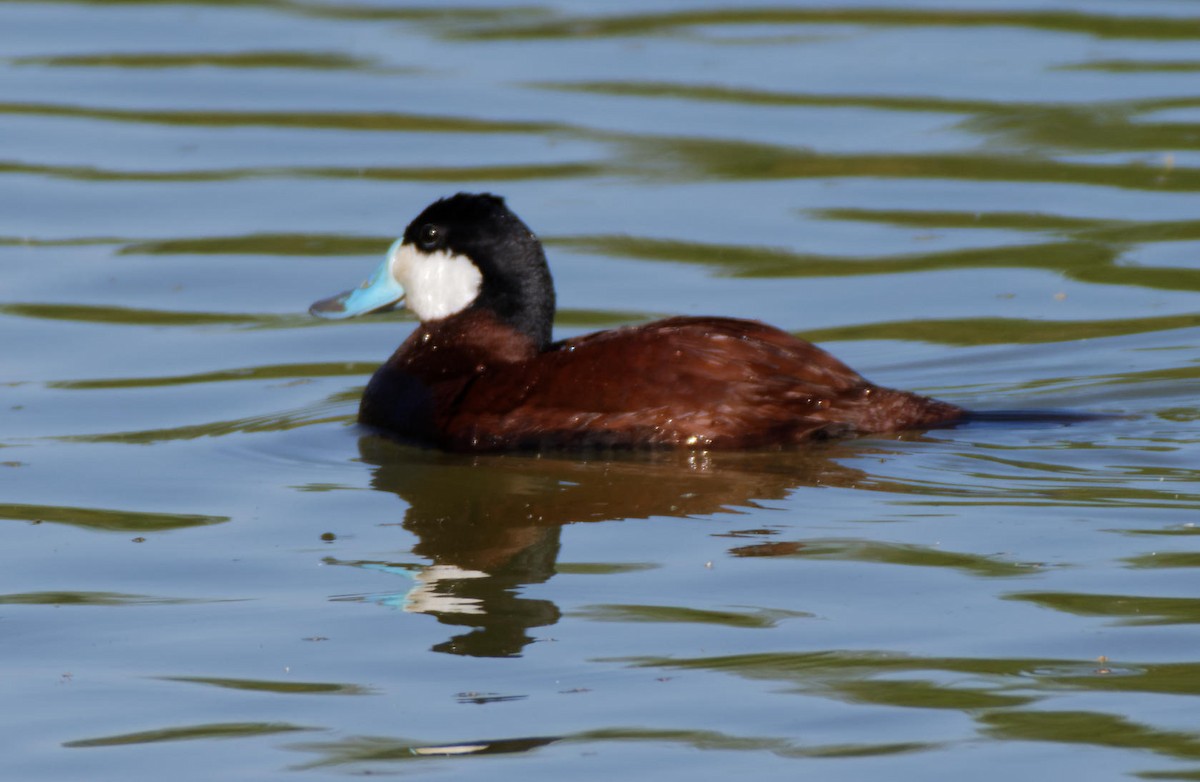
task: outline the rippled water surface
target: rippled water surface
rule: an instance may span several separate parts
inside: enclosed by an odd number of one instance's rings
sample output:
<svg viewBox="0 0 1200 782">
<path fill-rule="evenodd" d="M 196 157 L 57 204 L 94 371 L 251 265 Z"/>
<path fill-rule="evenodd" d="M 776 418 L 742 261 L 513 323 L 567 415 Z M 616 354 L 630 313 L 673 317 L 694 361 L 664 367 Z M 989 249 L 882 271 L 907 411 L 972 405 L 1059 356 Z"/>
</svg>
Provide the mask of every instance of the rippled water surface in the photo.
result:
<svg viewBox="0 0 1200 782">
<path fill-rule="evenodd" d="M 210 780 L 398 774 L 470 779 L 1010 779 L 1200 779 L 1200 9 L 1192 2 L 920 2 L 904 4 L 653 2 L 632 3 L 152 2 L 0 2 L 0 520 L 0 686 L 5 778 Z M 1068 408 L 1112 416 L 1074 425 L 985 425 L 827 444 L 792 453 L 456 457 L 394 444 L 354 426 L 357 399 L 370 372 L 414 326 L 404 312 L 344 323 L 310 320 L 307 304 L 362 280 L 403 225 L 431 199 L 462 189 L 497 191 L 546 241 L 559 292 L 558 336 L 680 313 L 757 317 L 822 343 L 872 379 L 979 408 Z"/>
</svg>

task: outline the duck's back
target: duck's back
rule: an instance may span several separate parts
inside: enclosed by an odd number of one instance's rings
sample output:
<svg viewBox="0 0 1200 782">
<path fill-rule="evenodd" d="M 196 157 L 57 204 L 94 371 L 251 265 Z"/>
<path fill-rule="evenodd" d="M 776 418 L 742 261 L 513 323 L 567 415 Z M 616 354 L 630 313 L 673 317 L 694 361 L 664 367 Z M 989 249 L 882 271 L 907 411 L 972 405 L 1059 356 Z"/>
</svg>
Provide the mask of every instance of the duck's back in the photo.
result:
<svg viewBox="0 0 1200 782">
<path fill-rule="evenodd" d="M 490 365 L 435 394 L 433 430 L 440 446 L 460 450 L 495 450 L 566 447 L 663 447 L 742 448 L 792 444 L 828 436 L 901 430 L 949 421 L 961 416 L 960 408 L 913 394 L 874 386 L 828 353 L 787 333 L 757 322 L 733 319 L 677 317 L 637 327 L 606 331 L 558 343 L 528 360 Z"/>
</svg>

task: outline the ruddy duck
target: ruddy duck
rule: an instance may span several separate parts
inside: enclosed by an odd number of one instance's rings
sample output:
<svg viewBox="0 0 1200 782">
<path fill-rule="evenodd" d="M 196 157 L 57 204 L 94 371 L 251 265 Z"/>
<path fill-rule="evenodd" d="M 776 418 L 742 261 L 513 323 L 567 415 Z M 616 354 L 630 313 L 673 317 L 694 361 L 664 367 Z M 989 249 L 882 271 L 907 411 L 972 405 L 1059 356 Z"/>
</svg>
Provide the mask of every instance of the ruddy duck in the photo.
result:
<svg viewBox="0 0 1200 782">
<path fill-rule="evenodd" d="M 960 407 L 913 393 L 876 386 L 820 348 L 761 322 L 719 317 L 677 317 L 554 342 L 551 333 L 556 301 L 552 279 L 540 241 L 497 195 L 461 193 L 435 202 L 412 221 L 371 277 L 358 288 L 312 304 L 311 313 L 325 318 L 346 318 L 391 307 L 401 301 L 421 320 L 420 326 L 373 375 L 362 397 L 358 420 L 409 439 L 452 451 L 490 451 L 594 447 L 736 449 L 788 446 L 819 439 L 933 427 L 963 420 L 968 414 Z"/>
</svg>

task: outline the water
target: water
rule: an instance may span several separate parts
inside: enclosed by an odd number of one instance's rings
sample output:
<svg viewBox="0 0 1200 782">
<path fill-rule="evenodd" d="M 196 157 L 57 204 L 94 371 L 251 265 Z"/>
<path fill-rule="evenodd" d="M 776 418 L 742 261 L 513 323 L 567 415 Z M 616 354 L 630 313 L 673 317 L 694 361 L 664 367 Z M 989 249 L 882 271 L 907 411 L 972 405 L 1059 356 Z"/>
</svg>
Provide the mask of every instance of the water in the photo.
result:
<svg viewBox="0 0 1200 782">
<path fill-rule="evenodd" d="M 1200 772 L 1197 551 L 1200 238 L 1200 23 L 1190 2 L 919 3 L 901 7 L 767 3 L 329 4 L 0 2 L 0 335 L 0 691 L 6 779 L 244 779 L 394 774 L 487 778 L 938 778 L 1195 778 Z M 361 280 L 405 223 L 433 198 L 462 189 L 497 191 L 546 241 L 560 296 L 559 336 L 676 313 L 758 317 L 822 343 L 869 378 L 979 408 L 1070 408 L 1112 416 L 1068 426 L 990 424 L 828 444 L 793 453 L 453 457 L 392 444 L 352 424 L 367 376 L 413 326 L 402 312 L 343 324 L 311 320 L 306 305 Z"/>
</svg>

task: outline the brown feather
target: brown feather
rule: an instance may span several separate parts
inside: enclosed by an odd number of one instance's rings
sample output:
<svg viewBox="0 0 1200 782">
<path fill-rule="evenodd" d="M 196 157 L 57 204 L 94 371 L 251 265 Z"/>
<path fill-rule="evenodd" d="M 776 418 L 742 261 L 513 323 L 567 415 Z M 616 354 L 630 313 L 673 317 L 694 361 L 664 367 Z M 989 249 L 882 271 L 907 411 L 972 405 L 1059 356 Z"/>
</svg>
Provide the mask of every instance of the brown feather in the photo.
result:
<svg viewBox="0 0 1200 782">
<path fill-rule="evenodd" d="M 359 420 L 452 449 L 469 451 L 573 447 L 685 447 L 720 449 L 789 445 L 824 437 L 893 431 L 935 425 L 962 417 L 962 409 L 918 395 L 875 386 L 826 352 L 781 330 L 753 321 L 719 318 L 676 317 L 645 325 L 601 332 L 557 343 L 539 353 L 529 338 L 484 309 L 474 308 L 444 320 L 422 324 L 375 375 L 364 396 Z"/>
</svg>

